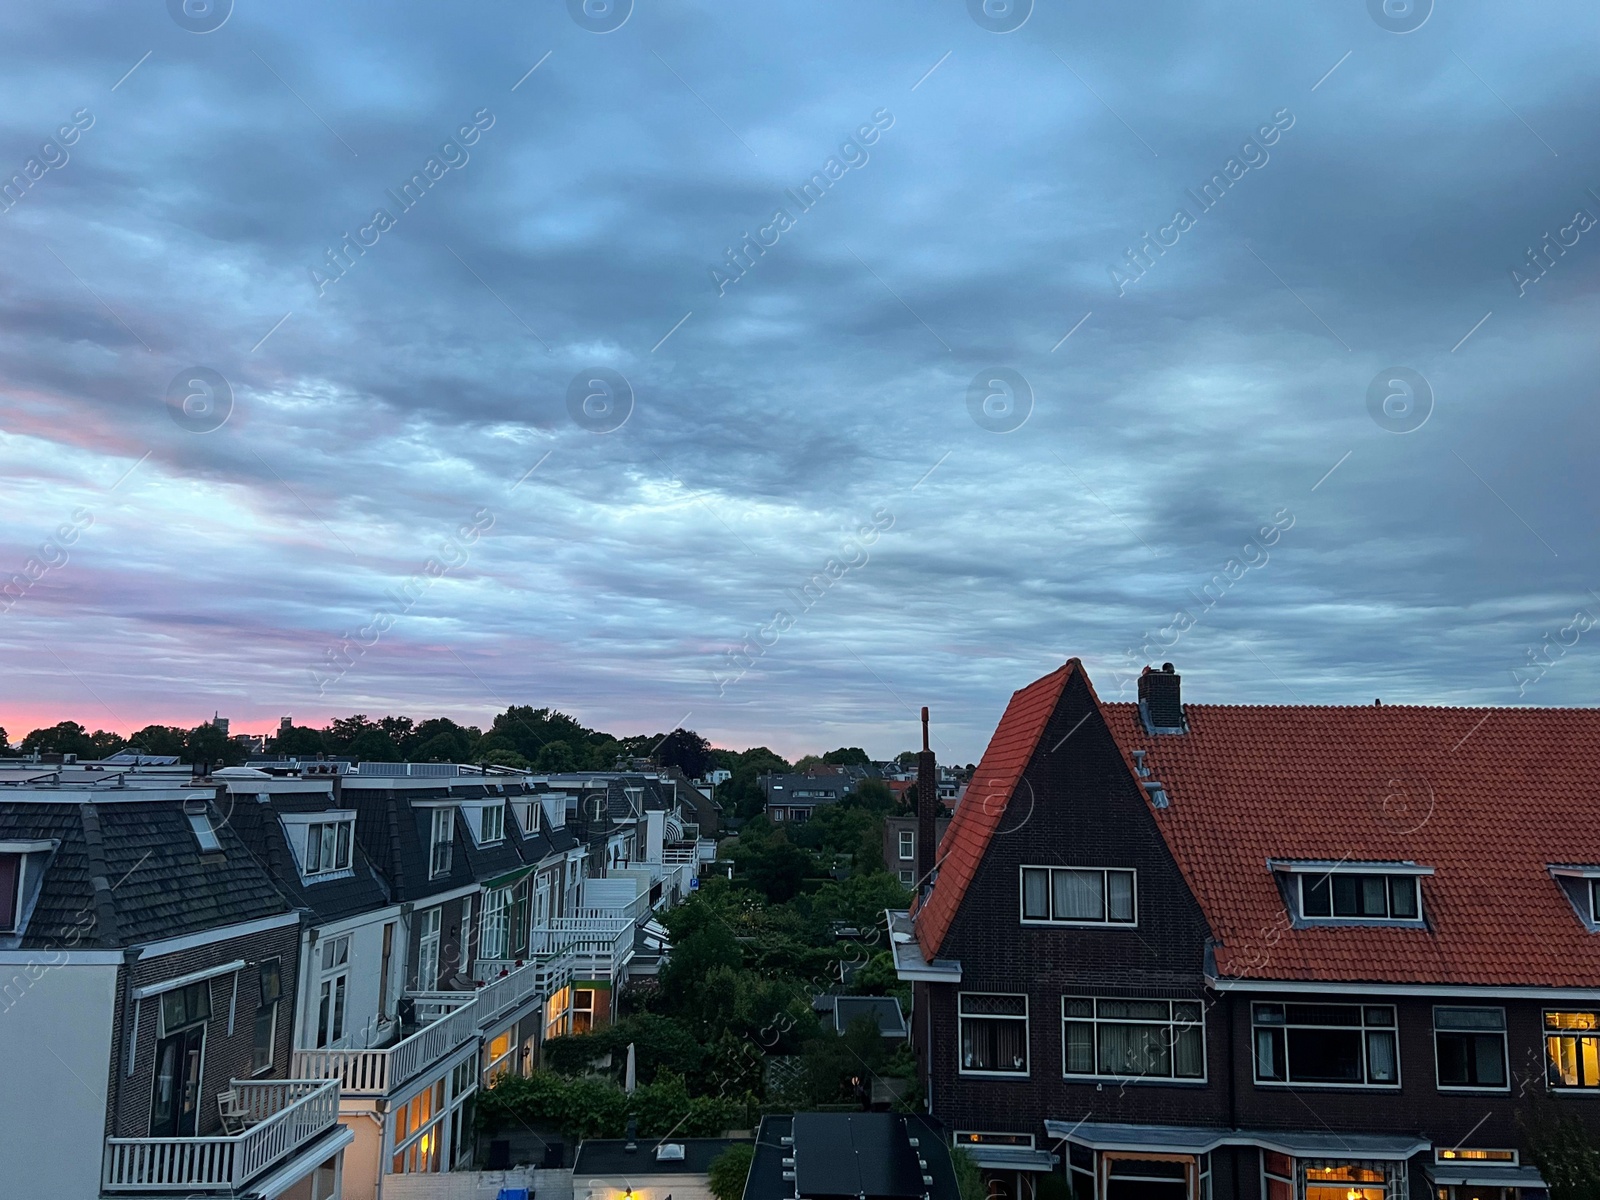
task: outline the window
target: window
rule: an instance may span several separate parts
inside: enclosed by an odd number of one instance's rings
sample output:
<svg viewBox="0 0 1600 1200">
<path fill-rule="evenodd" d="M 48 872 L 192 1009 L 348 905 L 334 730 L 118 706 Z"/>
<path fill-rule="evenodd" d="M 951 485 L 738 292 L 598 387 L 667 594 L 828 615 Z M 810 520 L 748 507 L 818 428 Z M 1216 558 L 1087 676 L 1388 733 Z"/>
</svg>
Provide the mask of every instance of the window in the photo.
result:
<svg viewBox="0 0 1600 1200">
<path fill-rule="evenodd" d="M 18 854 L 0 854 L 0 932 L 11 932 L 15 930 L 20 916 L 20 883 L 22 856 Z"/>
<path fill-rule="evenodd" d="M 350 934 L 327 939 L 321 945 L 320 957 L 321 979 L 318 993 L 317 1046 L 322 1047 L 337 1043 L 344 1037 L 349 983 L 349 962 Z"/>
<path fill-rule="evenodd" d="M 1462 1161 L 1492 1163 L 1514 1166 L 1519 1164 L 1519 1152 L 1514 1149 L 1488 1149 L 1455 1147 L 1450 1149 L 1440 1148 L 1435 1151 L 1436 1162 L 1441 1164 Z"/>
<path fill-rule="evenodd" d="M 1600 1015 L 1595 1012 L 1563 1012 L 1547 1011 L 1543 1014 L 1547 1053 L 1547 1080 L 1550 1088 L 1583 1089 L 1600 1089 Z"/>
<path fill-rule="evenodd" d="M 440 943 L 442 923 L 442 908 L 434 907 L 422 913 L 418 960 L 417 987 L 419 991 L 433 991 L 437 988 L 439 969 Z"/>
<path fill-rule="evenodd" d="M 440 1172 L 443 1168 L 441 1138 L 443 1130 L 443 1110 L 445 1105 L 446 1081 L 442 1079 L 395 1110 L 393 1139 L 396 1149 L 392 1162 L 392 1173 L 400 1174 Z"/>
<path fill-rule="evenodd" d="M 162 1036 L 209 1019 L 211 1013 L 209 981 L 203 981 L 161 993 L 161 1020 Z"/>
<path fill-rule="evenodd" d="M 1022 867 L 1022 921 L 1083 924 L 1115 923 L 1132 924 L 1136 922 L 1135 871 L 1122 869 Z"/>
<path fill-rule="evenodd" d="M 503 959 L 508 956 L 509 912 L 509 889 L 500 888 L 488 891 L 485 896 L 482 918 L 482 929 L 479 951 L 481 957 L 489 959 Z"/>
<path fill-rule="evenodd" d="M 912 860 L 915 855 L 915 832 L 911 830 L 901 830 L 898 834 L 898 843 L 899 859 L 906 861 Z"/>
<path fill-rule="evenodd" d="M 1260 1003 L 1253 1005 L 1256 1082 L 1261 1083 L 1398 1087 L 1399 1079 L 1394 1006 L 1381 1005 L 1289 1004 Z"/>
<path fill-rule="evenodd" d="M 597 990 L 592 988 L 575 988 L 572 995 L 571 1022 L 570 1032 L 575 1035 L 592 1032 L 594 1028 L 594 1020 L 597 1004 Z"/>
<path fill-rule="evenodd" d="M 282 997 L 281 959 L 273 958 L 258 963 L 258 1004 L 255 1020 L 252 1047 L 251 1070 L 254 1075 L 272 1068 L 274 1055 L 278 1004 Z"/>
<path fill-rule="evenodd" d="M 524 832 L 530 834 L 537 833 L 540 828 L 542 805 L 540 801 L 536 799 L 522 805 L 523 823 Z"/>
<path fill-rule="evenodd" d="M 914 886 L 915 878 L 915 874 L 913 870 L 909 869 L 904 869 L 899 872 L 899 880 L 903 887 L 910 888 Z"/>
<path fill-rule="evenodd" d="M 1383 1200 L 1392 1185 L 1401 1193 L 1405 1190 L 1403 1177 L 1391 1179 L 1391 1173 L 1401 1170 L 1397 1164 L 1378 1162 L 1336 1162 L 1313 1160 L 1301 1160 L 1305 1183 L 1304 1200 Z"/>
<path fill-rule="evenodd" d="M 516 1048 L 513 1039 L 513 1030 L 508 1030 L 490 1041 L 486 1053 L 488 1064 L 484 1074 L 485 1085 L 491 1085 L 499 1076 L 510 1073 L 513 1068 L 512 1055 Z"/>
<path fill-rule="evenodd" d="M 435 877 L 449 873 L 451 869 L 454 820 L 454 809 L 449 807 L 433 809 L 430 863 L 430 877 Z"/>
<path fill-rule="evenodd" d="M 1508 1086 L 1505 1011 L 1501 1008 L 1452 1007 L 1438 1006 L 1434 1009 L 1437 1079 L 1439 1088 L 1479 1088 L 1504 1089 Z"/>
<path fill-rule="evenodd" d="M 504 804 L 498 804 L 480 809 L 480 844 L 498 843 L 504 839 Z"/>
<path fill-rule="evenodd" d="M 351 851 L 354 821 L 346 821 L 313 823 L 307 827 L 305 865 L 305 876 L 310 876 L 348 870 L 351 865 Z"/>
<path fill-rule="evenodd" d="M 1417 877 L 1413 875 L 1390 875 L 1339 872 L 1324 874 L 1299 874 L 1302 916 L 1308 919 L 1380 920 L 1420 920 Z"/>
<path fill-rule="evenodd" d="M 216 853 L 222 850 L 221 844 L 210 821 L 208 800 L 203 796 L 186 799 L 184 803 L 184 812 L 202 853 Z"/>
<path fill-rule="evenodd" d="M 1024 1075 L 1028 1074 L 1028 1040 L 1027 997 L 1023 995 L 961 993 L 959 997 L 959 1015 L 962 1073 Z"/>
<path fill-rule="evenodd" d="M 1263 1194 L 1266 1200 L 1295 1200 L 1296 1192 L 1293 1161 L 1290 1157 L 1273 1151 L 1263 1150 L 1262 1157 Z"/>
<path fill-rule="evenodd" d="M 1204 1038 L 1201 1006 L 1198 1002 L 1064 997 L 1062 1001 L 1063 1023 L 1063 1071 L 1065 1076 L 1098 1076 L 1122 1079 L 1147 1077 L 1200 1080 L 1205 1077 Z"/>
</svg>

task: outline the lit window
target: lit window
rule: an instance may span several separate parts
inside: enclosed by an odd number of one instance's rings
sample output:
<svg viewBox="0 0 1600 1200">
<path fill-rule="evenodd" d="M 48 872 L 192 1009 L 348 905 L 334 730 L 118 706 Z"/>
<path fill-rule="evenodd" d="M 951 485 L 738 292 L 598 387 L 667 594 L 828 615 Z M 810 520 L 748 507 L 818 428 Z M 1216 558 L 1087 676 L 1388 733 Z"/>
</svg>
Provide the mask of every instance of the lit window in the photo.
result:
<svg viewBox="0 0 1600 1200">
<path fill-rule="evenodd" d="M 1135 871 L 1125 869 L 1035 867 L 1021 868 L 1022 920 L 1028 922 L 1083 924 L 1133 924 L 1136 920 L 1136 894 Z"/>
<path fill-rule="evenodd" d="M 1595 1012 L 1563 1012 L 1545 1011 L 1544 1024 L 1547 1055 L 1547 1075 L 1549 1087 L 1559 1089 L 1600 1089 L 1600 1015 Z"/>
<path fill-rule="evenodd" d="M 1027 996 L 962 993 L 959 998 L 961 1073 L 1024 1075 L 1028 1074 L 1028 1039 Z"/>
<path fill-rule="evenodd" d="M 1195 1002 L 1064 997 L 1063 1002 L 1063 1071 L 1066 1076 L 1098 1076 L 1122 1079 L 1150 1077 L 1200 1080 L 1205 1077 L 1204 1040 L 1201 1005 Z"/>
<path fill-rule="evenodd" d="M 1506 1012 L 1501 1008 L 1451 1007 L 1440 1006 L 1434 1009 L 1434 1019 L 1438 1083 L 1441 1088 L 1471 1088 L 1504 1090 L 1507 1086 Z"/>
<path fill-rule="evenodd" d="M 592 1032 L 594 1028 L 594 1019 L 596 1010 L 597 990 L 590 988 L 575 988 L 572 995 L 571 1032 L 576 1035 Z"/>
<path fill-rule="evenodd" d="M 1255 1077 L 1261 1083 L 1396 1087 L 1400 1084 L 1394 1006 L 1260 1003 L 1253 1005 Z"/>
<path fill-rule="evenodd" d="M 336 822 L 321 822 L 308 825 L 306 837 L 305 874 L 311 876 L 348 870 L 351 865 L 354 820 L 345 820 Z"/>
<path fill-rule="evenodd" d="M 504 807 L 502 803 L 481 809 L 480 815 L 479 844 L 489 844 L 504 840 Z"/>
<path fill-rule="evenodd" d="M 1302 916 L 1308 919 L 1347 920 L 1392 920 L 1417 921 L 1420 917 L 1416 876 L 1334 872 L 1322 874 L 1299 874 Z"/>
</svg>

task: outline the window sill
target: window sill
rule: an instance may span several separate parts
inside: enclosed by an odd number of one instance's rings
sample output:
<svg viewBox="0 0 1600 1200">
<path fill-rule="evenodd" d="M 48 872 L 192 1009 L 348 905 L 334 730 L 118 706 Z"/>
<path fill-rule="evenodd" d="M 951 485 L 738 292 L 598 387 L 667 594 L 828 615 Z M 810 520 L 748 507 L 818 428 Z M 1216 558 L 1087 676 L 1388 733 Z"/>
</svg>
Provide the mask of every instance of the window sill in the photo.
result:
<svg viewBox="0 0 1600 1200">
<path fill-rule="evenodd" d="M 1091 1085 L 1115 1084 L 1121 1086 L 1172 1087 L 1195 1088 L 1208 1086 L 1209 1080 L 1205 1078 L 1141 1076 L 1120 1077 L 1116 1076 L 1063 1074 L 1063 1082 Z"/>
<path fill-rule="evenodd" d="M 1559 1086 L 1547 1085 L 1547 1090 L 1550 1094 L 1570 1096 L 1581 1096 L 1600 1097 L 1600 1087 L 1590 1087 L 1563 1085 Z"/>
<path fill-rule="evenodd" d="M 1466 1093 L 1507 1095 L 1511 1091 L 1509 1084 L 1496 1086 L 1492 1085 L 1458 1085 L 1436 1084 L 1437 1090 L 1443 1093 Z"/>
<path fill-rule="evenodd" d="M 970 1077 L 987 1078 L 1012 1079 L 1028 1078 L 1031 1074 L 1026 1070 L 983 1070 L 958 1068 L 958 1075 Z"/>
<path fill-rule="evenodd" d="M 1365 1092 L 1377 1091 L 1384 1092 L 1400 1092 L 1403 1086 L 1398 1082 L 1392 1083 L 1372 1083 L 1368 1084 L 1347 1082 L 1330 1083 L 1326 1082 L 1295 1082 L 1289 1081 L 1255 1080 L 1255 1087 L 1267 1089 L 1296 1089 L 1309 1088 L 1323 1090 L 1339 1090 Z"/>
<path fill-rule="evenodd" d="M 1139 926 L 1137 920 L 1131 921 L 1087 920 L 1077 921 L 1029 918 L 1020 918 L 1020 924 L 1024 927 L 1053 928 L 1088 928 L 1135 929 Z"/>
</svg>

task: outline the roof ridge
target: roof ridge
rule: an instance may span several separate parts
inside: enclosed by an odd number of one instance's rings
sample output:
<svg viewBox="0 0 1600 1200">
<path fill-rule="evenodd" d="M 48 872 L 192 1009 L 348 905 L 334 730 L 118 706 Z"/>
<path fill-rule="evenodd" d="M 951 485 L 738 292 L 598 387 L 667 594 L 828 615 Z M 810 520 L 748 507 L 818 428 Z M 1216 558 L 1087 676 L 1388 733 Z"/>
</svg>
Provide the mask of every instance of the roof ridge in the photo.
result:
<svg viewBox="0 0 1600 1200">
<path fill-rule="evenodd" d="M 112 897 L 114 886 L 109 883 L 109 872 L 98 814 L 94 803 L 80 803 L 78 807 L 85 839 L 86 852 L 90 867 L 90 883 L 94 893 L 93 901 L 96 912 L 96 926 L 103 944 L 121 945 L 120 924 Z"/>
</svg>

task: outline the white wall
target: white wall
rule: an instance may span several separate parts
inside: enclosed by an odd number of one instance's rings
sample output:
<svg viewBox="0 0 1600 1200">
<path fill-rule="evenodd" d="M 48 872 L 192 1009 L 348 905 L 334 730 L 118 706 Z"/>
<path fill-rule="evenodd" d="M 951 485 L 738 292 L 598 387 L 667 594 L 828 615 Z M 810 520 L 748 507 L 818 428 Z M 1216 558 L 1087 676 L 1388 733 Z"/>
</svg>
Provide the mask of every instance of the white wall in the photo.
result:
<svg viewBox="0 0 1600 1200">
<path fill-rule="evenodd" d="M 0 1176 L 5 1194 L 21 1197 L 59 1197 L 63 1200 L 91 1200 L 99 1195 L 118 970 L 116 965 L 50 965 L 66 952 L 39 951 L 32 966 L 23 966 L 16 954 L 0 965 L 0 1059 L 5 1065 L 0 1094 Z"/>
<path fill-rule="evenodd" d="M 388 995 L 389 1011 L 394 1012 L 403 979 L 408 938 L 396 908 L 317 928 L 317 941 L 306 950 L 307 939 L 302 939 L 299 1018 L 295 1035 L 297 1048 L 314 1047 L 317 1034 L 321 983 L 325 976 L 321 966 L 323 945 L 336 937 L 350 934 L 349 971 L 344 1044 L 352 1048 L 365 1048 L 387 1041 L 388 1032 L 380 1035 L 375 1022 L 379 1007 L 384 924 L 391 921 L 395 925 L 391 956 L 391 977 Z"/>
</svg>

